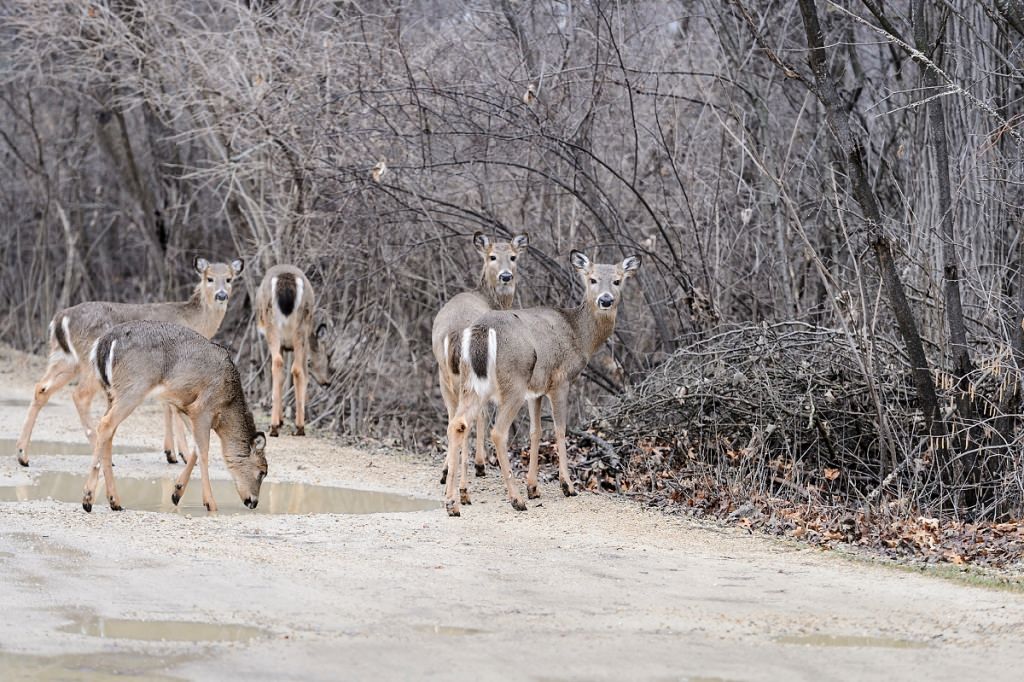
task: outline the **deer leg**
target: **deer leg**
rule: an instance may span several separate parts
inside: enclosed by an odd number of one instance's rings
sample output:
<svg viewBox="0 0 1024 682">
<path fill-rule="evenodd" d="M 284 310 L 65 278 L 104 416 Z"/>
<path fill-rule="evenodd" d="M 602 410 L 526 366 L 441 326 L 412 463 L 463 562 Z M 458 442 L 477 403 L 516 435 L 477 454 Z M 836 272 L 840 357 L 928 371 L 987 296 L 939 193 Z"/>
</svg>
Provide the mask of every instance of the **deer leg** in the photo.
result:
<svg viewBox="0 0 1024 682">
<path fill-rule="evenodd" d="M 193 449 L 185 464 L 185 466 L 178 478 L 174 486 L 174 490 L 171 495 L 172 503 L 177 506 L 184 494 L 194 468 L 197 462 L 199 456 L 197 447 Z M 181 419 L 180 412 L 177 416 L 179 422 Z"/>
<path fill-rule="evenodd" d="M 282 425 L 282 398 L 284 374 L 283 370 L 284 366 L 284 360 L 278 345 L 272 349 L 272 404 L 271 423 L 269 431 L 269 436 L 276 437 L 279 435 L 279 430 Z"/>
<path fill-rule="evenodd" d="M 180 414 L 176 410 L 172 409 L 172 424 L 173 436 L 177 452 L 177 461 L 181 463 L 187 463 L 187 458 L 186 454 L 189 450 L 185 424 Z"/>
<path fill-rule="evenodd" d="M 460 463 L 459 456 L 463 454 L 469 428 L 470 420 L 475 419 L 476 413 L 480 408 L 480 399 L 467 388 L 461 395 L 458 408 L 453 418 L 449 420 L 448 431 L 448 442 L 447 465 L 449 474 L 447 478 L 445 493 L 445 505 L 449 516 L 460 516 L 460 500 L 455 498 L 456 478 L 456 472 L 460 471 Z"/>
<path fill-rule="evenodd" d="M 95 395 L 99 387 L 96 382 L 92 377 L 82 377 L 72 394 L 72 398 L 76 408 L 81 423 L 85 431 L 87 438 L 91 445 L 95 445 L 95 433 L 91 418 L 91 406 Z"/>
<path fill-rule="evenodd" d="M 35 422 L 39 412 L 46 404 L 52 395 L 61 389 L 76 375 L 77 363 L 70 357 L 62 356 L 58 361 L 51 361 L 40 381 L 35 385 L 33 399 L 16 445 L 18 462 L 25 467 L 29 466 L 28 447 Z"/>
<path fill-rule="evenodd" d="M 509 429 L 521 405 L 522 399 L 507 396 L 505 400 L 498 408 L 491 434 L 502 477 L 506 485 L 510 501 L 513 508 L 518 511 L 526 511 L 526 505 L 519 494 L 517 483 L 512 473 L 507 452 L 507 441 Z"/>
<path fill-rule="evenodd" d="M 83 509 L 89 513 L 92 509 L 100 470 L 102 466 L 108 500 L 112 510 L 118 511 L 122 510 L 114 481 L 112 466 L 112 441 L 119 424 L 145 399 L 145 394 L 128 394 L 110 401 L 105 413 L 98 423 L 94 436 L 94 454 L 91 469 L 86 481 L 83 493 Z"/>
<path fill-rule="evenodd" d="M 566 421 L 568 409 L 568 392 L 565 388 L 552 395 L 549 395 L 555 432 L 556 446 L 558 454 L 559 478 L 563 494 L 567 497 L 573 496 L 577 494 L 568 470 L 567 459 L 567 453 L 565 443 Z"/>
<path fill-rule="evenodd" d="M 164 415 L 164 441 L 163 446 L 165 458 L 168 463 L 176 463 L 176 458 L 174 454 L 175 445 L 173 415 L 171 407 L 165 404 Z"/>
<path fill-rule="evenodd" d="M 468 476 L 469 454 L 470 441 L 468 428 L 460 450 L 460 458 L 461 465 L 459 469 L 460 483 L 459 487 L 460 501 L 463 504 L 471 504 L 471 500 L 468 491 Z M 482 421 L 481 417 L 483 410 L 481 409 L 475 420 L 478 425 L 475 437 L 479 440 L 483 437 L 483 432 L 479 425 Z"/>
<path fill-rule="evenodd" d="M 450 383 L 443 367 L 439 366 L 439 383 L 443 400 L 446 408 L 449 424 L 454 417 L 457 406 L 457 395 Z M 443 468 L 440 480 L 440 485 L 445 485 L 449 471 L 446 457 L 446 462 Z"/>
<path fill-rule="evenodd" d="M 529 412 L 530 426 L 530 451 L 527 478 L 527 496 L 532 500 L 540 497 L 538 486 L 538 473 L 539 447 L 542 433 L 541 410 L 542 397 L 527 399 Z"/>
<path fill-rule="evenodd" d="M 485 409 L 481 409 L 477 417 L 475 431 L 476 436 L 475 467 L 476 476 L 481 477 L 485 476 L 486 452 L 485 438 L 486 428 L 486 405 Z"/>
<path fill-rule="evenodd" d="M 304 414 L 308 381 L 308 376 L 306 370 L 306 361 L 305 352 L 298 344 L 293 352 L 291 371 L 295 396 L 295 436 L 304 436 L 305 415 Z"/>
<path fill-rule="evenodd" d="M 208 420 L 201 421 L 193 417 L 193 435 L 199 454 L 199 461 L 203 491 L 202 495 L 204 505 L 209 512 L 216 512 L 218 508 L 215 501 L 209 476 L 208 461 L 211 425 Z"/>
</svg>

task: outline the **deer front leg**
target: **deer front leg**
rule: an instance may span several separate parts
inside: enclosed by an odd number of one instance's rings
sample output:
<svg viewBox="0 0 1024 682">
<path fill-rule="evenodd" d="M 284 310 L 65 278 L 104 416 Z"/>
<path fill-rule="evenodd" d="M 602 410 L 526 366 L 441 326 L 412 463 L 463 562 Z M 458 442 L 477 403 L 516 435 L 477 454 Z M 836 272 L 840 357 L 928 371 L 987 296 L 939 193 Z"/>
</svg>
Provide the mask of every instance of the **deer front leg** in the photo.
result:
<svg viewBox="0 0 1024 682">
<path fill-rule="evenodd" d="M 570 476 L 567 463 L 567 453 L 565 443 L 566 421 L 568 409 L 568 389 L 561 389 L 556 393 L 549 396 L 552 412 L 558 456 L 559 478 L 563 494 L 567 497 L 578 495 Z"/>
<path fill-rule="evenodd" d="M 525 511 L 527 506 L 519 494 L 518 487 L 512 473 L 507 452 L 507 439 L 509 429 L 521 404 L 522 397 L 514 399 L 510 396 L 506 396 L 505 401 L 498 407 L 491 436 L 501 471 L 502 477 L 506 485 L 510 501 L 513 508 L 518 511 Z"/>
<path fill-rule="evenodd" d="M 175 447 L 173 415 L 171 407 L 165 404 L 164 413 L 164 439 L 163 444 L 164 454 L 167 462 L 173 464 L 177 461 L 174 453 Z"/>
<path fill-rule="evenodd" d="M 282 400 L 284 373 L 284 360 L 279 348 L 273 348 L 272 353 L 272 406 L 271 423 L 269 431 L 269 436 L 276 437 L 279 435 L 279 430 L 282 425 Z"/>
<path fill-rule="evenodd" d="M 45 406 L 51 396 L 67 384 L 75 375 L 77 366 L 73 359 L 63 357 L 48 366 L 44 375 L 35 386 L 32 401 L 16 445 L 18 462 L 22 466 L 29 466 L 28 446 L 39 411 Z"/>
<path fill-rule="evenodd" d="M 539 447 L 542 433 L 541 410 L 542 397 L 527 399 L 530 423 L 530 448 L 527 481 L 527 495 L 529 499 L 535 499 L 540 497 L 538 486 L 538 475 Z"/>
<path fill-rule="evenodd" d="M 181 463 L 187 463 L 187 458 L 186 454 L 189 450 L 185 424 L 180 413 L 172 409 L 172 422 L 173 436 L 176 448 L 178 461 Z"/>
<path fill-rule="evenodd" d="M 306 370 L 306 364 L 305 351 L 297 345 L 293 353 L 291 371 L 295 393 L 295 436 L 304 436 L 305 418 L 304 414 L 308 382 L 308 376 Z"/>
<path fill-rule="evenodd" d="M 218 508 L 214 499 L 208 468 L 208 460 L 211 424 L 206 420 L 200 421 L 193 418 L 193 435 L 199 455 L 199 461 L 203 490 L 202 495 L 204 505 L 209 512 L 216 512 Z"/>
</svg>

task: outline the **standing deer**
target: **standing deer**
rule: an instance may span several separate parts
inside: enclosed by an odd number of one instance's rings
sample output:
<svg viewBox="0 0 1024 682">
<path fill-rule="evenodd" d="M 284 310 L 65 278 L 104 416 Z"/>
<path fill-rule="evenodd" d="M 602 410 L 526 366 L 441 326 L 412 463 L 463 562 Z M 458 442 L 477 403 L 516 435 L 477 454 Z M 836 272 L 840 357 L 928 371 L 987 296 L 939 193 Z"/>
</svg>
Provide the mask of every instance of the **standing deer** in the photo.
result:
<svg viewBox="0 0 1024 682">
<path fill-rule="evenodd" d="M 432 331 L 432 349 L 438 364 L 439 383 L 449 419 L 453 417 L 458 407 L 459 393 L 459 364 L 450 362 L 450 338 L 459 335 L 484 313 L 493 310 L 506 310 L 511 307 L 515 293 L 518 258 L 528 245 L 528 234 L 515 235 L 510 242 L 493 242 L 478 230 L 473 237 L 473 243 L 484 260 L 477 288 L 457 295 L 444 305 L 434 319 Z M 476 476 L 485 475 L 484 414 L 482 410 L 476 418 Z M 440 482 L 445 485 L 450 469 L 446 463 Z M 463 455 L 463 467 L 468 466 L 468 459 Z M 531 429 L 539 426 L 531 422 Z M 468 449 L 468 437 L 464 446 Z"/>
<path fill-rule="evenodd" d="M 157 397 L 178 413 L 188 416 L 198 452 L 192 453 L 175 486 L 172 501 L 176 506 L 184 492 L 197 459 L 200 465 L 204 504 L 209 511 L 217 510 L 209 478 L 208 459 L 211 428 L 220 437 L 223 458 L 244 504 L 251 509 L 256 508 L 261 484 L 267 473 L 264 434 L 256 430 L 252 414 L 246 403 L 239 374 L 226 349 L 210 341 L 203 335 L 177 324 L 140 320 L 119 324 L 95 341 L 90 352 L 90 369 L 107 394 L 108 408 L 97 424 L 92 465 L 84 487 L 82 504 L 86 512 L 91 512 L 101 466 L 110 508 L 116 512 L 122 509 L 114 481 L 111 458 L 113 438 L 119 425 L 149 396 Z"/>
<path fill-rule="evenodd" d="M 79 380 L 72 397 L 89 441 L 94 445 L 91 418 L 91 403 L 99 387 L 83 353 L 87 353 L 97 339 L 116 324 L 132 320 L 157 320 L 176 323 L 188 327 L 209 338 L 217 332 L 225 314 L 233 280 L 243 271 L 244 261 L 238 258 L 230 263 L 209 263 L 205 258 L 195 258 L 192 265 L 201 278 L 191 298 L 184 302 L 137 304 L 101 302 L 86 302 L 64 309 L 55 315 L 49 326 L 50 354 L 45 374 L 35 386 L 34 397 L 17 443 L 17 457 L 21 466 L 29 466 L 28 447 L 38 413 L 51 397 L 75 377 Z M 180 423 L 168 409 L 165 414 L 164 453 L 169 464 L 178 461 L 173 452 L 177 435 L 179 457 L 184 463 L 183 430 L 173 428 Z"/>
<path fill-rule="evenodd" d="M 630 256 L 618 264 L 594 264 L 580 251 L 572 251 L 570 261 L 583 279 L 585 290 L 582 306 L 574 309 L 533 308 L 516 311 L 492 311 L 478 318 L 471 327 L 463 331 L 457 348 L 453 349 L 449 362 L 458 364 L 463 378 L 458 408 L 448 427 L 449 446 L 447 459 L 449 470 L 456 466 L 471 422 L 479 414 L 488 399 L 498 406 L 491 435 L 513 509 L 521 511 L 526 509 L 511 471 L 506 448 L 508 429 L 525 400 L 528 404 L 532 421 L 539 423 L 542 397 L 547 396 L 552 411 L 559 461 L 559 477 L 563 493 L 568 497 L 576 494 L 568 469 L 565 436 L 569 386 L 613 331 L 623 282 L 637 272 L 641 262 L 639 256 Z M 538 498 L 537 473 L 540 432 L 531 430 L 530 459 L 527 480 L 528 497 Z M 455 485 L 453 476 L 448 479 L 445 495 L 446 508 L 450 516 L 460 516 L 459 499 L 455 497 Z M 459 491 L 464 498 L 467 484 L 464 469 Z"/>
<path fill-rule="evenodd" d="M 282 423 L 282 395 L 284 379 L 284 365 L 283 352 L 291 351 L 293 355 L 291 369 L 295 394 L 295 436 L 304 436 L 306 395 L 308 380 L 306 372 L 307 353 L 312 374 L 321 386 L 329 385 L 332 373 L 329 353 L 325 343 L 328 327 L 324 322 L 314 328 L 315 294 L 309 281 L 301 270 L 291 265 L 277 265 L 268 270 L 257 292 L 256 308 L 258 329 L 265 338 L 272 358 L 272 412 L 269 436 L 277 437 Z"/>
</svg>

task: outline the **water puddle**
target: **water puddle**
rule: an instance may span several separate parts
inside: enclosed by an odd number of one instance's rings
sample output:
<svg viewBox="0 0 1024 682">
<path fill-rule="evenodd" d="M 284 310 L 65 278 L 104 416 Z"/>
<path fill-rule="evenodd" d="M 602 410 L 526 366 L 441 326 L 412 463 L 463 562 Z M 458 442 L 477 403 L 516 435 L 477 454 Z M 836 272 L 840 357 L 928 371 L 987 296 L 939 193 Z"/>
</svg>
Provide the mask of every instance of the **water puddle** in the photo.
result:
<svg viewBox="0 0 1024 682">
<path fill-rule="evenodd" d="M 426 634 L 450 637 L 454 637 L 485 634 L 490 632 L 482 629 L 463 627 L 438 625 L 416 625 L 411 628 L 418 632 Z"/>
<path fill-rule="evenodd" d="M 0 398 L 0 407 L 21 407 L 28 408 L 31 404 L 31 399 L 13 398 Z M 44 409 L 55 403 L 48 402 Z"/>
<path fill-rule="evenodd" d="M 257 510 L 248 510 L 243 506 L 233 482 L 228 480 L 213 480 L 212 484 L 214 497 L 222 514 L 317 514 L 322 513 L 345 514 L 362 514 L 432 510 L 440 508 L 440 500 L 390 493 L 296 483 L 265 482 L 262 486 Z M 117 477 L 116 481 L 123 508 L 130 510 L 207 514 L 202 502 L 200 475 L 196 471 L 178 508 L 170 500 L 176 478 L 172 476 L 154 479 Z M 0 502 L 39 500 L 50 499 L 77 504 L 81 503 L 85 477 L 64 472 L 44 472 L 35 477 L 31 485 L 0 486 Z M 94 512 L 108 510 L 101 476 Z"/>
<path fill-rule="evenodd" d="M 28 448 L 30 458 L 39 455 L 85 455 L 90 456 L 94 453 L 91 446 L 87 441 L 71 442 L 40 440 L 31 440 Z M 15 456 L 17 452 L 17 440 L 10 438 L 0 438 L 0 456 Z M 116 454 L 135 454 L 146 452 L 147 448 L 140 446 L 128 446 L 114 445 L 112 452 Z"/>
<path fill-rule="evenodd" d="M 267 631 L 255 627 L 233 624 L 220 624 L 200 622 L 148 620 L 106 618 L 93 615 L 77 614 L 72 616 L 72 622 L 60 628 L 60 632 L 110 639 L 151 641 L 188 642 L 194 643 L 205 642 L 245 642 L 270 635 Z"/>
<path fill-rule="evenodd" d="M 23 654 L 0 651 L 0 670 L 8 680 L 36 680 L 42 682 L 132 682 L 150 680 L 180 680 L 180 678 L 164 674 L 167 670 L 192 660 L 183 656 L 158 656 L 130 653 L 73 654 L 52 656 Z"/>
<path fill-rule="evenodd" d="M 923 642 L 880 637 L 840 635 L 818 634 L 804 635 L 783 636 L 775 638 L 779 643 L 823 647 L 865 647 L 911 649 L 926 648 L 927 644 Z"/>
</svg>

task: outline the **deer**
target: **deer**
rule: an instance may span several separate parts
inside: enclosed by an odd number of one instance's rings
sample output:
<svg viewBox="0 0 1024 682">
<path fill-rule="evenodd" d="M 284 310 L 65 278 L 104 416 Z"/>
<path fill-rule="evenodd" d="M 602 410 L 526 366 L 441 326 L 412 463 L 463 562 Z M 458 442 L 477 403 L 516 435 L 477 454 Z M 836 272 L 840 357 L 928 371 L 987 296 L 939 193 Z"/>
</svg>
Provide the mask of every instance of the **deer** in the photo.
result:
<svg viewBox="0 0 1024 682">
<path fill-rule="evenodd" d="M 449 362 L 450 339 L 460 334 L 481 315 L 492 310 L 507 310 L 512 306 L 517 282 L 518 259 L 528 246 L 529 239 L 527 233 L 517 234 L 509 242 L 493 241 L 478 230 L 473 236 L 473 243 L 483 260 L 477 289 L 460 293 L 444 304 L 434 319 L 432 329 L 432 350 L 438 365 L 439 385 L 450 421 L 458 407 L 459 389 L 459 364 Z M 485 414 L 481 411 L 476 419 L 476 445 L 475 468 L 477 477 L 485 476 L 486 454 L 484 440 Z M 439 483 L 445 484 L 450 470 L 446 463 Z M 468 460 L 463 456 L 463 466 L 468 466 Z M 539 427 L 531 422 L 531 429 Z M 468 449 L 468 437 L 465 442 Z"/>
<path fill-rule="evenodd" d="M 276 438 L 282 425 L 282 395 L 284 379 L 284 352 L 292 352 L 291 372 L 295 394 L 295 436 L 305 436 L 305 409 L 308 380 L 306 364 L 308 359 L 310 372 L 321 386 L 329 386 L 332 377 L 331 360 L 326 341 L 329 328 L 325 322 L 315 326 L 315 293 L 306 275 L 299 269 L 291 265 L 275 265 L 268 270 L 259 287 L 256 300 L 257 328 L 265 338 L 272 360 L 272 411 L 269 435 Z"/>
<path fill-rule="evenodd" d="M 119 425 L 148 397 L 156 397 L 177 413 L 189 419 L 196 446 L 175 484 L 171 499 L 176 506 L 183 495 L 197 460 L 200 466 L 203 504 L 209 512 L 217 511 L 209 476 L 208 463 L 211 429 L 220 437 L 223 459 L 244 505 L 252 510 L 257 507 L 261 484 L 267 473 L 266 436 L 258 431 L 245 399 L 240 376 L 228 350 L 189 328 L 165 321 L 134 320 L 117 325 L 94 341 L 89 354 L 89 368 L 107 396 L 107 409 L 96 425 L 92 464 L 84 486 L 82 504 L 85 512 L 91 512 L 101 467 L 110 509 L 117 512 L 123 509 L 116 489 L 111 460 L 113 438 Z"/>
<path fill-rule="evenodd" d="M 539 424 L 542 397 L 548 399 L 554 424 L 560 483 L 563 494 L 568 497 L 577 495 L 568 470 L 565 437 L 570 385 L 613 332 L 624 281 L 635 275 L 641 264 L 640 256 L 630 256 L 616 264 L 595 264 L 582 252 L 573 250 L 569 260 L 584 282 L 584 299 L 579 307 L 567 309 L 537 307 L 514 311 L 492 311 L 483 315 L 449 342 L 450 351 L 449 364 L 458 364 L 461 378 L 458 407 L 448 425 L 448 468 L 453 472 L 467 436 L 468 426 L 479 414 L 488 400 L 497 406 L 491 437 L 512 507 L 519 512 L 527 508 L 510 468 L 507 451 L 508 430 L 525 401 L 528 405 L 531 421 Z M 527 494 L 531 500 L 540 496 L 537 484 L 540 428 L 531 431 L 530 455 L 527 479 Z M 464 467 L 460 484 L 460 497 L 456 498 L 454 475 L 449 477 L 445 492 L 445 507 L 450 516 L 460 516 L 460 503 L 468 494 Z"/>
<path fill-rule="evenodd" d="M 87 353 L 98 338 L 115 325 L 126 321 L 146 319 L 172 322 L 188 327 L 209 338 L 216 333 L 225 315 L 234 280 L 244 270 L 244 260 L 236 259 L 229 263 L 210 263 L 207 259 L 196 257 L 192 266 L 200 277 L 193 294 L 188 301 L 139 304 L 104 302 L 86 302 L 61 310 L 53 317 L 48 330 L 50 353 L 44 375 L 35 386 L 33 399 L 16 445 L 18 462 L 25 467 L 29 466 L 28 447 L 38 414 L 52 396 L 72 380 L 79 380 L 72 396 L 78 415 L 90 444 L 94 444 L 91 411 L 92 402 L 99 388 L 88 362 Z M 168 463 L 185 462 L 184 432 L 171 410 L 165 410 L 164 454 Z M 178 457 L 174 455 L 175 443 L 178 443 Z"/>
</svg>

